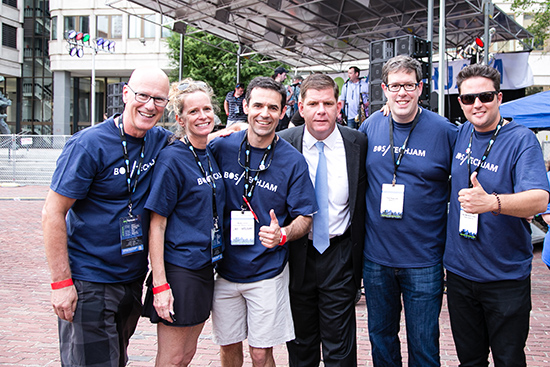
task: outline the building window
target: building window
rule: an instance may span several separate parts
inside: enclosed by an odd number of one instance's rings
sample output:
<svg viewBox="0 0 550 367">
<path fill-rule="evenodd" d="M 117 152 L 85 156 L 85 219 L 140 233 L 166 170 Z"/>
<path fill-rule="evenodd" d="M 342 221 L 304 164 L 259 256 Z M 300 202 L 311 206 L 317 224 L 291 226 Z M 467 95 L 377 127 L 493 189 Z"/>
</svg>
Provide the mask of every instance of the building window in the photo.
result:
<svg viewBox="0 0 550 367">
<path fill-rule="evenodd" d="M 140 17 L 134 16 L 130 16 L 129 21 L 129 38 L 155 38 L 155 28 L 156 24 L 154 23 L 155 19 L 155 14 L 151 14 L 149 15 L 144 15 Z"/>
<path fill-rule="evenodd" d="M 17 49 L 17 28 L 3 23 L 2 26 L 2 45 L 5 46 Z"/>
<path fill-rule="evenodd" d="M 101 15 L 97 17 L 97 37 L 120 39 L 122 38 L 122 15 Z"/>
<path fill-rule="evenodd" d="M 73 30 L 84 33 L 89 33 L 89 16 L 64 16 L 64 34 L 67 34 L 68 31 Z"/>
<path fill-rule="evenodd" d="M 2 0 L 3 4 L 5 4 L 11 6 L 15 8 L 17 8 L 17 0 Z"/>
<path fill-rule="evenodd" d="M 170 37 L 172 33 L 172 29 L 171 26 L 166 25 L 167 23 L 172 24 L 172 20 L 166 16 L 164 15 L 162 15 L 162 22 L 163 26 L 162 27 L 161 36 L 162 38 L 166 38 Z"/>
<path fill-rule="evenodd" d="M 53 16 L 51 20 L 51 39 L 53 40 L 57 40 L 57 16 Z"/>
</svg>

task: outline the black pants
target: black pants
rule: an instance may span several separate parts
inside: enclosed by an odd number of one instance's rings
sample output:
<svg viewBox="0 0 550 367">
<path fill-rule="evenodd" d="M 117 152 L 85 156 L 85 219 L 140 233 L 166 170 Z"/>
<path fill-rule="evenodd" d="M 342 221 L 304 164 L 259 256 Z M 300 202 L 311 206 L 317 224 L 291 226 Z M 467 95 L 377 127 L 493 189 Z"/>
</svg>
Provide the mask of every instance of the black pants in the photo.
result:
<svg viewBox="0 0 550 367">
<path fill-rule="evenodd" d="M 531 290 L 530 277 L 520 281 L 510 280 L 485 283 L 474 282 L 447 271 L 447 295 L 451 326 L 459 360 L 461 367 L 488 366 L 488 357 L 490 349 L 496 367 L 509 366 L 526 366 L 526 360 L 524 350 L 529 330 L 529 322 L 531 306 Z"/>
<path fill-rule="evenodd" d="M 322 255 L 309 242 L 304 281 L 300 289 L 290 289 L 290 298 L 295 330 L 296 339 L 287 343 L 289 355 L 289 366 L 294 367 L 318 367 L 322 350 L 324 366 L 329 367 L 357 367 L 356 325 L 355 312 L 355 298 L 357 290 L 353 279 L 352 250 L 352 244 L 349 236 L 336 244 L 332 244 Z"/>
</svg>

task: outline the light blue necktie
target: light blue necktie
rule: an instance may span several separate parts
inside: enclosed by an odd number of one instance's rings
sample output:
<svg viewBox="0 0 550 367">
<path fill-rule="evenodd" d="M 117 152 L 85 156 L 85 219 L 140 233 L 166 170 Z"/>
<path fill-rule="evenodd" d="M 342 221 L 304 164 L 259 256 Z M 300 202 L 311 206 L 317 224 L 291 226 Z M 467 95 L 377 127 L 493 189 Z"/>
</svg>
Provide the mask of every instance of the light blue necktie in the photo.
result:
<svg viewBox="0 0 550 367">
<path fill-rule="evenodd" d="M 324 154 L 324 143 L 319 141 L 315 145 L 319 151 L 319 157 L 315 181 L 315 189 L 316 197 L 319 209 L 317 213 L 313 215 L 313 245 L 321 254 L 330 246 L 329 233 L 328 208 L 328 189 L 327 166 L 326 158 Z"/>
</svg>

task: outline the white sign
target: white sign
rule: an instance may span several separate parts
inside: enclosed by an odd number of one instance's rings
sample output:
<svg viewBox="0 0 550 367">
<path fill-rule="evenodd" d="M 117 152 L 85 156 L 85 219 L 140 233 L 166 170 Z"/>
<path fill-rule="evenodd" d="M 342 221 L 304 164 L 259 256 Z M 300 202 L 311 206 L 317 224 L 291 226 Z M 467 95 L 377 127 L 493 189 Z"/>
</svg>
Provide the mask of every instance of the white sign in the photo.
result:
<svg viewBox="0 0 550 367">
<path fill-rule="evenodd" d="M 507 53 L 495 54 L 493 60 L 489 64 L 498 70 L 501 76 L 501 84 L 500 88 L 503 90 L 518 89 L 527 87 L 533 85 L 534 81 L 532 70 L 528 63 L 529 52 L 523 52 L 519 53 Z M 470 65 L 470 60 L 462 59 L 447 62 L 447 81 L 445 88 L 448 94 L 458 94 L 457 79 L 458 73 L 466 66 Z M 438 92 L 439 63 L 433 63 L 432 84 L 432 90 Z"/>
</svg>

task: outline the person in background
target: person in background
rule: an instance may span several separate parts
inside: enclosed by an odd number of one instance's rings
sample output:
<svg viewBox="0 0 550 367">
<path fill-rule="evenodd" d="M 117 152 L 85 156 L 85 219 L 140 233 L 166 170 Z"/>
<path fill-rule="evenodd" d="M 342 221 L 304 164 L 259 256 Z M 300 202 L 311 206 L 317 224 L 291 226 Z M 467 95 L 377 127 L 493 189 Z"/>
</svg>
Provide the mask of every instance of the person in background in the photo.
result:
<svg viewBox="0 0 550 367">
<path fill-rule="evenodd" d="M 286 68 L 282 67 L 277 67 L 274 72 L 271 78 L 277 82 L 283 84 L 287 77 L 288 72 L 289 72 Z M 280 131 L 288 128 L 291 116 L 289 116 L 285 113 L 281 118 L 275 131 Z M 291 95 L 286 91 L 285 108 L 285 112 L 290 99 Z"/>
<path fill-rule="evenodd" d="M 286 115 L 292 119 L 293 115 L 298 112 L 298 103 L 300 92 L 300 87 L 303 80 L 303 76 L 298 75 L 293 78 L 292 84 L 288 86 L 287 91 L 288 99 Z"/>
<path fill-rule="evenodd" d="M 214 127 L 213 91 L 205 82 L 186 79 L 171 85 L 169 109 L 176 116 L 177 132 L 171 143 L 161 151 L 157 160 L 151 183 L 151 191 L 144 207 L 151 211 L 150 236 L 149 240 L 152 281 L 146 299 L 155 300 L 145 305 L 145 312 L 157 326 L 158 348 L 155 366 L 188 366 L 195 354 L 198 338 L 211 311 L 214 285 L 214 264 L 222 258 L 222 227 L 225 202 L 225 188 L 218 166 L 207 146 L 208 137 Z"/>
<path fill-rule="evenodd" d="M 243 110 L 244 93 L 245 87 L 243 83 L 238 83 L 233 91 L 228 92 L 225 98 L 224 103 L 224 109 L 227 116 L 227 122 L 226 126 L 230 126 L 235 123 L 244 123 L 247 121 L 247 117 Z"/>
<path fill-rule="evenodd" d="M 252 80 L 247 89 L 244 105 L 249 124 L 248 129 L 212 140 L 209 145 L 223 174 L 227 197 L 224 216 L 224 239 L 226 245 L 222 259 L 216 270 L 214 297 L 212 317 L 214 342 L 222 347 L 220 354 L 222 366 L 229 367 L 242 366 L 244 357 L 242 343 L 247 337 L 253 366 L 274 366 L 273 346 L 295 338 L 289 299 L 288 241 L 296 240 L 309 232 L 313 213 L 317 211 L 314 191 L 304 157 L 289 144 L 275 135 L 275 130 L 279 120 L 285 111 L 286 90 L 280 83 L 266 77 L 259 77 Z"/>
<path fill-rule="evenodd" d="M 363 105 L 366 117 L 368 114 L 368 84 L 366 80 L 360 77 L 360 69 L 354 65 L 348 69 L 348 79 L 342 88 L 342 91 L 340 95 L 340 100 L 344 102 L 343 112 L 344 110 L 344 118 L 347 122 L 347 126 L 351 128 L 358 128 L 363 120 L 360 121 L 361 115 L 361 104 Z"/>
<path fill-rule="evenodd" d="M 127 348 L 142 311 L 141 301 L 143 281 L 147 272 L 149 213 L 144 207 L 156 159 L 171 133 L 155 126 L 162 116 L 168 102 L 169 78 L 160 68 L 137 68 L 123 88 L 124 113 L 108 118 L 105 122 L 83 130 L 73 135 L 66 144 L 58 160 L 42 213 L 42 221 L 46 256 L 51 273 L 52 289 L 51 303 L 58 318 L 61 361 L 61 366 L 125 366 L 127 362 Z"/>
<path fill-rule="evenodd" d="M 409 367 L 440 366 L 439 339 L 439 316 L 442 304 L 444 275 L 442 261 L 445 244 L 445 232 L 452 153 L 458 129 L 446 119 L 432 112 L 419 107 L 418 102 L 422 89 L 422 70 L 419 61 L 407 56 L 398 56 L 389 60 L 383 67 L 383 89 L 388 101 L 389 116 L 385 116 L 380 112 L 374 112 L 358 129 L 367 135 L 368 145 L 366 162 L 367 180 L 366 201 L 367 205 L 363 279 L 368 315 L 368 326 L 374 366 L 401 366 L 402 360 L 399 336 L 401 313 L 404 308 L 407 337 L 407 344 Z"/>
<path fill-rule="evenodd" d="M 452 333 L 461 366 L 488 366 L 489 351 L 491 351 L 495 366 L 526 366 L 525 345 L 528 336 L 531 305 L 531 286 L 530 277 L 533 255 L 529 225 L 527 218 L 545 210 L 549 200 L 549 184 L 546 175 L 541 147 L 536 137 L 528 128 L 502 118 L 498 109 L 502 100 L 499 71 L 487 65 L 473 64 L 462 69 L 457 76 L 460 105 L 468 121 L 460 126 L 453 156 L 450 200 L 444 263 L 447 273 L 447 297 Z"/>
<path fill-rule="evenodd" d="M 305 125 L 280 132 L 279 136 L 286 140 L 303 154 L 308 164 L 310 177 L 315 186 L 319 210 L 313 217 L 313 227 L 309 234 L 290 244 L 290 296 L 296 339 L 287 343 L 290 367 L 320 366 L 321 350 L 325 367 L 339 366 L 356 367 L 357 363 L 355 296 L 361 285 L 362 257 L 365 228 L 365 191 L 366 179 L 365 162 L 367 141 L 364 134 L 346 127 L 336 126 L 336 118 L 342 106 L 338 99 L 338 87 L 330 77 L 322 74 L 314 74 L 307 77 L 302 85 L 299 109 L 305 120 Z"/>
</svg>

